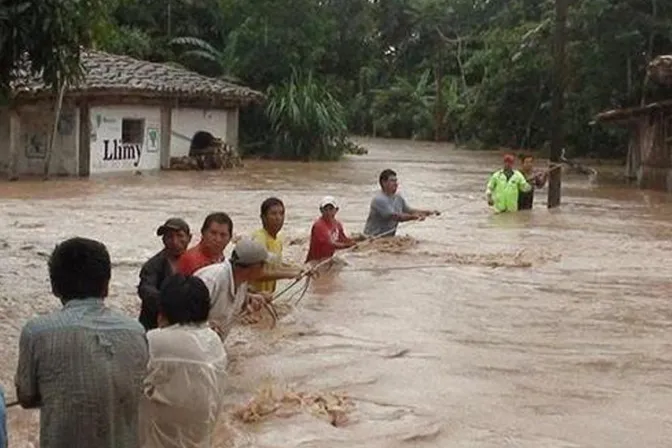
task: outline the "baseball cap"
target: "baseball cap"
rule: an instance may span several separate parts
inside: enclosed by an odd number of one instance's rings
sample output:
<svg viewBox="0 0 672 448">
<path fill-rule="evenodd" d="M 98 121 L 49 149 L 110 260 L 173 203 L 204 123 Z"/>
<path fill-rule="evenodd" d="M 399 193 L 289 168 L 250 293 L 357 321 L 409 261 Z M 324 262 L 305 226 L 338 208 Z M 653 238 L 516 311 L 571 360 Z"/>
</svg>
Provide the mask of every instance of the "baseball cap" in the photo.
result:
<svg viewBox="0 0 672 448">
<path fill-rule="evenodd" d="M 338 208 L 337 202 L 335 198 L 332 196 L 326 196 L 321 200 L 320 204 L 320 208 L 324 208 L 328 205 L 332 205 L 334 208 Z"/>
<path fill-rule="evenodd" d="M 180 230 L 184 231 L 188 234 L 190 234 L 190 229 L 187 223 L 183 220 L 179 218 L 170 218 L 162 225 L 158 228 L 156 232 L 157 236 L 163 236 L 166 232 L 171 231 L 180 231 Z"/>
<path fill-rule="evenodd" d="M 234 247 L 231 259 L 237 264 L 250 266 L 254 264 L 270 262 L 273 257 L 260 242 L 246 238 L 240 240 Z"/>
</svg>

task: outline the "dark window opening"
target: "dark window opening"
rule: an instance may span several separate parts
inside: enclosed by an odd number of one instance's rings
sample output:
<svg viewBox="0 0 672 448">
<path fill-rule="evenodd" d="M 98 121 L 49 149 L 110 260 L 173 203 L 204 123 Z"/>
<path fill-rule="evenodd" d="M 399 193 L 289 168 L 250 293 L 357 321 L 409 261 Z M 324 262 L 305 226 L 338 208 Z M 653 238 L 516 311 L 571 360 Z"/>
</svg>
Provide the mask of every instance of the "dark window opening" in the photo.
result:
<svg viewBox="0 0 672 448">
<path fill-rule="evenodd" d="M 144 140 L 144 133 L 145 119 L 122 119 L 122 143 L 125 144 L 127 143 L 132 144 L 143 144 Z"/>
</svg>

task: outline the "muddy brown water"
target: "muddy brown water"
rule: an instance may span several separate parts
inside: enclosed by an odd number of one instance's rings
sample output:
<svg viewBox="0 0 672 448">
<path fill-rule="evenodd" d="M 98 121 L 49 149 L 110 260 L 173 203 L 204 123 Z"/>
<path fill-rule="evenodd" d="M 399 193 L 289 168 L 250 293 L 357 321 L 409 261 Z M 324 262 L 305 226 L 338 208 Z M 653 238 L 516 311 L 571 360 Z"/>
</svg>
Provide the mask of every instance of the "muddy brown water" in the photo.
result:
<svg viewBox="0 0 672 448">
<path fill-rule="evenodd" d="M 248 233 L 258 226 L 259 203 L 270 194 L 280 196 L 287 204 L 286 238 L 304 242 L 286 247 L 286 256 L 302 262 L 306 249 L 305 241 L 321 195 L 336 195 L 343 204 L 339 215 L 348 232 L 361 232 L 380 169 L 391 167 L 398 171 L 402 192 L 412 205 L 443 210 L 441 217 L 402 225 L 399 233 L 413 239 L 343 255 L 348 264 L 315 280 L 297 308 L 284 317 L 274 330 L 238 327 L 226 342 L 232 359 L 229 404 L 244 404 L 261 385 L 269 383 L 307 392 L 336 391 L 348 393 L 355 405 L 348 425 L 338 428 L 307 412 L 250 425 L 232 421 L 218 432 L 217 446 L 284 447 L 669 447 L 672 436 L 672 348 L 668 340 L 672 324 L 669 266 L 672 230 L 672 202 L 668 196 L 617 185 L 589 184 L 584 176 L 566 176 L 562 209 L 547 211 L 544 193 L 537 194 L 535 211 L 495 217 L 484 207 L 483 192 L 487 174 L 500 164 L 498 154 L 457 151 L 450 146 L 396 141 L 364 140 L 371 153 L 328 164 L 249 162 L 243 170 L 220 173 L 164 173 L 140 176 L 122 175 L 83 180 L 26 181 L 0 184 L 0 250 L 3 260 L 0 281 L 1 380 L 10 401 L 14 399 L 13 380 L 20 327 L 30 317 L 59 307 L 49 291 L 45 257 L 59 240 L 79 234 L 106 242 L 115 263 L 109 303 L 134 316 L 139 309 L 135 291 L 139 266 L 161 246 L 153 231 L 162 220 L 175 214 L 185 217 L 196 230 L 208 211 L 223 210 L 232 214 L 236 234 Z M 9 410 L 10 447 L 37 446 L 38 413 L 13 408 Z"/>
</svg>

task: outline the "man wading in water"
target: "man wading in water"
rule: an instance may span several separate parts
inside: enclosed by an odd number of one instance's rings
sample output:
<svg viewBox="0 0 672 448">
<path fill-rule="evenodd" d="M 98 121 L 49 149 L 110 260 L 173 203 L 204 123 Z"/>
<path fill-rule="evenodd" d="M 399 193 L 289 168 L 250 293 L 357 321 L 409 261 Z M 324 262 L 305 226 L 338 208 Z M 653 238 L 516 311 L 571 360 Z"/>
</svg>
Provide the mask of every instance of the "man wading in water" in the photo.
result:
<svg viewBox="0 0 672 448">
<path fill-rule="evenodd" d="M 335 197 L 327 196 L 321 200 L 319 208 L 321 215 L 312 226 L 310 244 L 306 262 L 320 261 L 332 257 L 336 250 L 352 247 L 356 244 L 354 240 L 346 236 L 342 225 L 336 218 L 339 209 Z"/>
<path fill-rule="evenodd" d="M 533 208 L 534 193 L 535 189 L 539 189 L 545 186 L 548 176 L 548 171 L 534 173 L 534 158 L 531 156 L 521 156 L 522 167 L 520 171 L 532 188 L 527 192 L 520 192 L 518 199 L 518 210 L 528 210 Z"/>
<path fill-rule="evenodd" d="M 141 448 L 209 448 L 213 446 L 212 436 L 218 416 L 223 408 L 226 390 L 226 353 L 217 333 L 208 327 L 207 322 L 210 306 L 209 292 L 202 280 L 195 276 L 186 277 L 179 274 L 169 278 L 162 287 L 159 299 L 159 316 L 160 328 L 147 332 L 150 355 L 140 408 Z"/>
<path fill-rule="evenodd" d="M 257 281 L 264 277 L 265 264 L 272 261 L 273 257 L 259 242 L 249 239 L 243 239 L 236 244 L 230 259 L 207 266 L 195 272 L 194 275 L 202 279 L 209 291 L 210 297 L 210 309 L 208 321 L 224 342 L 233 324 L 236 317 L 247 305 L 253 311 L 258 311 L 263 305 L 262 298 L 256 294 L 248 294 L 248 283 Z"/>
<path fill-rule="evenodd" d="M 201 229 L 201 240 L 196 246 L 189 249 L 180 257 L 177 267 L 177 272 L 184 275 L 191 275 L 196 271 L 206 266 L 223 261 L 224 257 L 223 252 L 230 241 L 233 233 L 233 223 L 230 217 L 225 213 L 219 212 L 208 215 L 205 219 Z"/>
<path fill-rule="evenodd" d="M 140 272 L 140 282 L 138 288 L 138 294 L 142 302 L 139 320 L 146 330 L 157 328 L 158 301 L 159 291 L 164 281 L 176 271 L 177 262 L 181 255 L 184 254 L 191 240 L 190 228 L 186 222 L 179 218 L 170 218 L 161 226 L 157 229 L 156 236 L 161 236 L 164 248 L 145 263 Z"/>
<path fill-rule="evenodd" d="M 63 306 L 60 310 L 34 318 L 25 325 L 20 336 L 16 387 L 17 397 L 22 408 L 40 408 L 40 448 L 135 448 L 139 447 L 138 409 L 148 358 L 148 351 L 145 330 L 136 320 L 112 310 L 105 305 L 111 274 L 111 264 L 108 251 L 102 243 L 84 238 L 73 238 L 63 242 L 55 248 L 49 259 L 49 274 L 54 295 L 59 298 Z"/>
<path fill-rule="evenodd" d="M 262 228 L 257 230 L 252 234 L 252 238 L 264 246 L 268 252 L 273 255 L 273 259 L 268 265 L 263 278 L 250 284 L 250 290 L 255 293 L 260 293 L 268 297 L 274 293 L 276 289 L 276 280 L 298 278 L 302 273 L 302 269 L 283 262 L 282 258 L 283 246 L 282 238 L 278 235 L 284 225 L 285 213 L 285 207 L 283 202 L 279 199 L 275 197 L 269 197 L 261 203 L 260 215 L 262 223 Z"/>
<path fill-rule="evenodd" d="M 486 193 L 488 204 L 493 207 L 496 213 L 509 212 L 514 212 L 518 210 L 518 204 L 519 192 L 528 192 L 532 188 L 520 171 L 513 169 L 515 159 L 513 155 L 507 154 L 504 157 L 504 167 L 492 174 L 487 184 Z"/>
<path fill-rule="evenodd" d="M 382 190 L 371 200 L 370 209 L 363 234 L 368 237 L 373 237 L 382 235 L 387 236 L 394 236 L 398 223 L 415 220 L 423 220 L 427 217 L 433 215 L 439 215 L 439 211 L 432 211 L 416 209 L 412 209 L 401 195 L 397 194 L 398 184 L 396 172 L 390 169 L 386 169 L 381 172 L 379 176 L 379 183 Z"/>
</svg>

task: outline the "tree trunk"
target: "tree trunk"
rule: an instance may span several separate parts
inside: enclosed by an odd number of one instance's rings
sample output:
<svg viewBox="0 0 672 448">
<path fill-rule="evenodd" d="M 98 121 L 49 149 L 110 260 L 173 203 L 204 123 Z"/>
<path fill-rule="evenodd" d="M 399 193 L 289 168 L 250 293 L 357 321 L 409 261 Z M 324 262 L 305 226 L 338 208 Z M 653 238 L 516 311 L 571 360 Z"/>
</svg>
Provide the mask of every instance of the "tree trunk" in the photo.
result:
<svg viewBox="0 0 672 448">
<path fill-rule="evenodd" d="M 8 172 L 8 180 L 13 181 L 18 180 L 18 153 L 21 140 L 20 138 L 21 128 L 20 118 L 17 107 L 13 106 L 12 102 L 10 99 L 9 108 L 9 149 Z"/>
<path fill-rule="evenodd" d="M 53 149 L 57 135 L 64 95 L 67 87 L 67 82 L 63 81 L 59 89 L 57 100 L 55 107 L 54 122 L 51 136 L 45 157 L 44 170 L 44 179 L 46 180 L 49 178 L 50 164 Z"/>
<path fill-rule="evenodd" d="M 555 0 L 556 12 L 553 52 L 554 62 L 552 107 L 551 114 L 552 127 L 551 150 L 550 159 L 553 164 L 559 164 L 564 143 L 564 121 L 563 116 L 565 81 L 565 61 L 566 25 L 568 10 L 568 0 Z M 550 172 L 549 176 L 548 199 L 548 208 L 554 208 L 559 206 L 561 201 L 561 170 L 555 169 Z"/>
<path fill-rule="evenodd" d="M 438 142 L 441 140 L 443 124 L 443 110 L 442 87 L 441 55 L 439 52 L 439 58 L 436 64 L 435 72 L 436 84 L 436 93 L 435 116 L 435 141 Z"/>
</svg>

